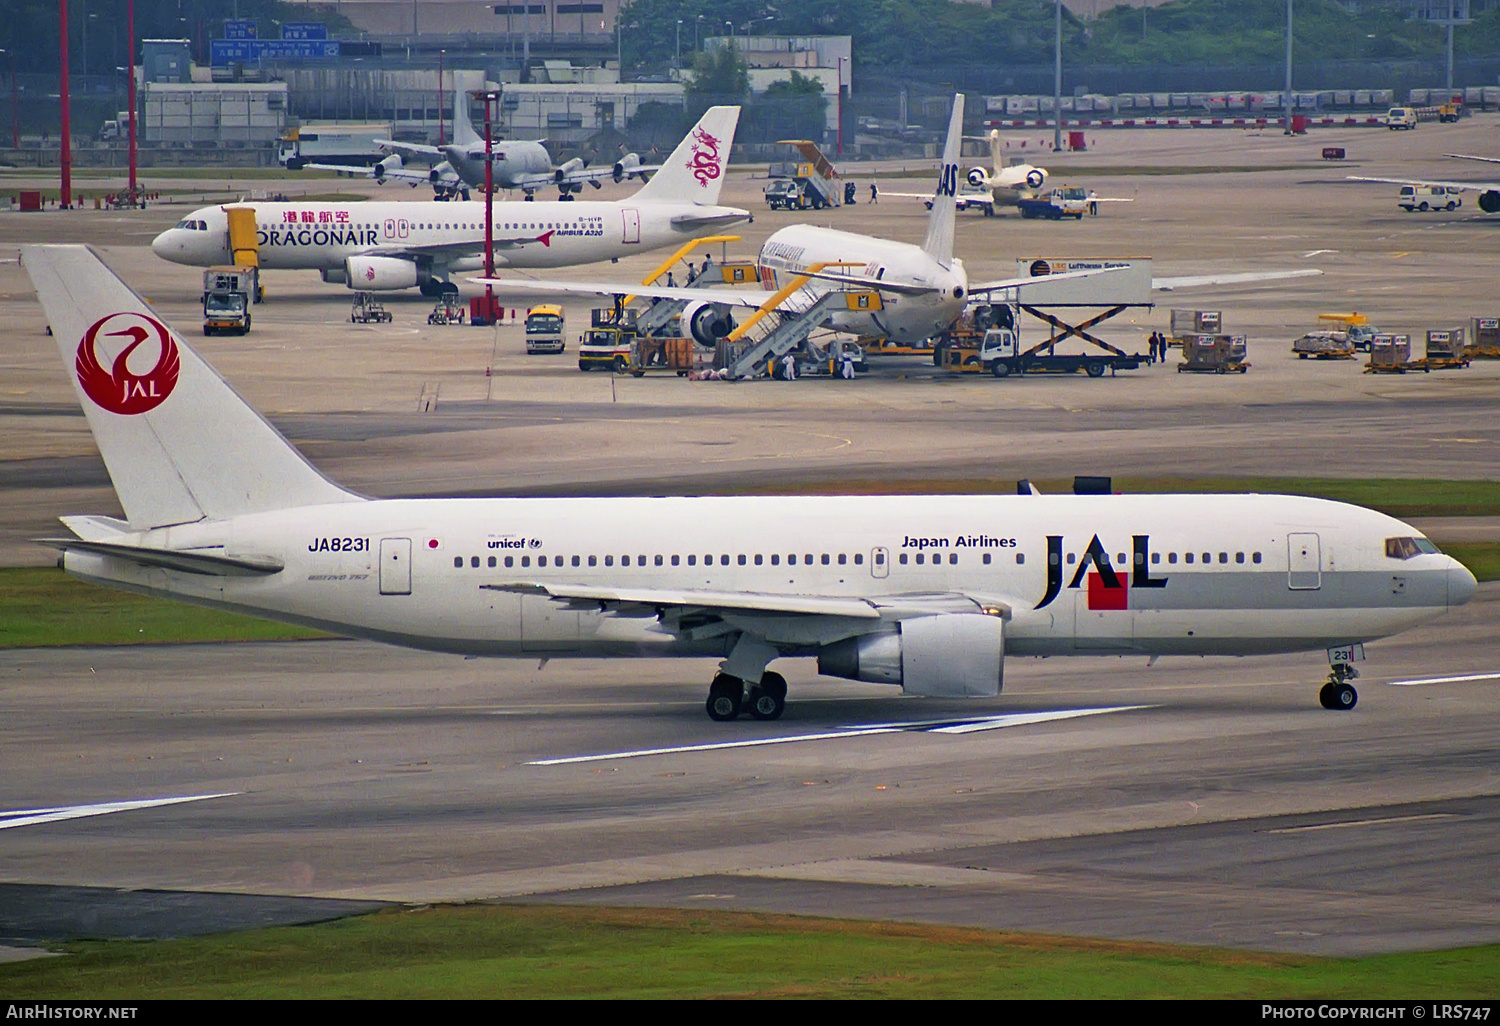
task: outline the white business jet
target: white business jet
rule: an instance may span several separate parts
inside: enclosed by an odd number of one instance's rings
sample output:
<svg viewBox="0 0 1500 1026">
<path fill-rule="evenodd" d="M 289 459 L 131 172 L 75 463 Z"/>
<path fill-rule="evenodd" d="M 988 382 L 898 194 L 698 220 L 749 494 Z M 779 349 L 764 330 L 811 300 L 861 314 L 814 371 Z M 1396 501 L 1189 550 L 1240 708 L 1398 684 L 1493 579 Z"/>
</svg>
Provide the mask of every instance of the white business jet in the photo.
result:
<svg viewBox="0 0 1500 1026">
<path fill-rule="evenodd" d="M 318 270 L 324 281 L 367 292 L 419 287 L 425 296 L 458 291 L 449 275 L 483 269 L 485 210 L 483 202 L 323 202 L 237 203 L 198 209 L 152 241 L 152 252 L 171 262 L 207 267 L 232 262 L 227 209 L 254 209 L 260 268 Z M 494 209 L 495 264 L 505 267 L 534 268 L 574 266 L 680 244 L 750 219 L 748 210 L 717 205 L 740 108 L 711 107 L 655 176 L 628 199 L 612 201 L 495 202 Z"/>
<path fill-rule="evenodd" d="M 1044 185 L 1048 177 L 1047 169 L 1025 162 L 1005 167 L 1004 147 L 999 131 L 992 128 L 986 138 L 991 152 L 991 168 L 975 165 L 965 173 L 965 186 L 956 197 L 957 210 L 979 209 L 987 216 L 993 216 L 995 206 L 1015 206 L 1022 194 L 1034 192 Z M 884 192 L 886 196 L 921 199 L 931 206 L 935 196 L 926 193 Z"/>
<path fill-rule="evenodd" d="M 454 91 L 453 141 L 440 147 L 378 138 L 373 145 L 390 155 L 371 167 L 300 162 L 296 167 L 334 172 L 347 176 L 371 178 L 380 182 L 397 182 L 412 186 L 431 185 L 437 199 L 470 198 L 469 189 L 484 190 L 486 141 L 474 130 L 469 117 L 467 93 Z M 611 164 L 591 168 L 579 157 L 556 166 L 542 141 L 494 140 L 492 180 L 496 189 L 521 189 L 529 200 L 540 189 L 556 186 L 563 200 L 581 192 L 585 183 L 598 190 L 606 180 L 619 183 L 631 178 L 645 178 L 659 167 L 643 165 L 638 154 L 630 152 Z M 426 169 L 410 169 L 404 161 L 417 159 L 431 165 Z"/>
<path fill-rule="evenodd" d="M 1470 599 L 1476 578 L 1409 525 L 1377 512 L 1319 499 L 1264 495 L 1008 495 L 974 496 L 477 499 L 364 499 L 326 480 L 85 246 L 24 246 L 22 256 L 126 517 L 67 516 L 69 535 L 44 541 L 62 552 L 61 567 L 79 579 L 403 646 L 476 656 L 709 657 L 721 660 L 706 705 L 713 719 L 777 719 L 784 709 L 787 681 L 767 665 L 781 656 L 817 656 L 820 674 L 892 685 L 908 694 L 949 698 L 997 696 L 1005 657 L 1117 653 L 1227 655 L 1328 650 L 1332 671 L 1319 696 L 1327 708 L 1348 709 L 1358 700 L 1350 679 L 1364 642 L 1417 626 Z"/>
</svg>

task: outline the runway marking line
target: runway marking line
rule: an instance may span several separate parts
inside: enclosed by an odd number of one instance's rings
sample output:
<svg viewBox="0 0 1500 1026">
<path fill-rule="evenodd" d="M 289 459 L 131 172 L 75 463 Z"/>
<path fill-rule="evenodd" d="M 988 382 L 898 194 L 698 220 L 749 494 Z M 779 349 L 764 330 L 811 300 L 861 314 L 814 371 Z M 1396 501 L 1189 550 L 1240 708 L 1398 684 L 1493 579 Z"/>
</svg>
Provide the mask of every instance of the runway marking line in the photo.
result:
<svg viewBox="0 0 1500 1026">
<path fill-rule="evenodd" d="M 959 734 L 1118 712 L 1152 708 L 1145 705 L 1126 706 L 1009 714 L 985 717 L 950 718 L 926 721 L 908 721 L 840 727 L 836 730 L 805 734 L 666 747 L 528 761 L 525 765 L 554 766 L 674 754 L 698 753 L 804 742 L 911 732 Z"/>
<path fill-rule="evenodd" d="M 1432 684 L 1466 682 L 1472 681 L 1500 679 L 1500 673 L 1481 673 L 1454 676 L 1426 678 L 1395 681 L 1388 682 L 1390 686 L 1414 686 Z"/>
<path fill-rule="evenodd" d="M 1396 817 L 1359 820 L 1319 824 L 1268 830 L 1268 834 L 1290 834 L 1362 826 L 1379 825 L 1458 818 L 1455 813 L 1437 813 Z"/>
<path fill-rule="evenodd" d="M 242 792 L 221 793 L 70 806 L 6 811 L 0 811 L 0 829 L 5 829 L 109 814 L 117 812 L 179 804 L 237 795 Z"/>
</svg>

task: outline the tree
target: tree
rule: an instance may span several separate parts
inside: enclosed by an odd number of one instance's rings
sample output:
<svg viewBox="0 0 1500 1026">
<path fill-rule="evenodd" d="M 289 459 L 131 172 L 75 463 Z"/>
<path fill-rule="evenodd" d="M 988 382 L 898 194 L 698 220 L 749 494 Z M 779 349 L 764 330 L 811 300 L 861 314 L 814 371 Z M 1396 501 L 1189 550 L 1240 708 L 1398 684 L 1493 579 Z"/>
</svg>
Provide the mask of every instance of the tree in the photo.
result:
<svg viewBox="0 0 1500 1026">
<path fill-rule="evenodd" d="M 727 45 L 698 53 L 694 55 L 692 80 L 686 87 L 689 108 L 705 109 L 715 104 L 729 104 L 742 103 L 749 90 L 749 79 L 747 65 L 735 47 Z"/>
</svg>

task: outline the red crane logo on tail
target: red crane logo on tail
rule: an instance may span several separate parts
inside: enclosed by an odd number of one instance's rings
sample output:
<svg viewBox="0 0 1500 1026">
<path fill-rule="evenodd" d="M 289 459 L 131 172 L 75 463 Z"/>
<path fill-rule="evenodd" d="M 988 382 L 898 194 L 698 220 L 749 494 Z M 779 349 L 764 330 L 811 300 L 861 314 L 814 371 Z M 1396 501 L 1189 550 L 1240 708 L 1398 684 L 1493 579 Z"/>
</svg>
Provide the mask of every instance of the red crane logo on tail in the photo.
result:
<svg viewBox="0 0 1500 1026">
<path fill-rule="evenodd" d="M 722 172 L 720 161 L 720 140 L 700 128 L 695 128 L 691 134 L 692 143 L 691 156 L 686 166 L 701 186 L 706 186 L 711 180 L 719 178 Z"/>
<path fill-rule="evenodd" d="M 78 347 L 76 369 L 80 388 L 102 409 L 121 415 L 134 415 L 147 412 L 157 407 L 173 392 L 180 373 L 180 359 L 177 346 L 168 329 L 155 319 L 139 313 L 115 313 L 100 319 L 87 330 Z M 129 365 L 138 348 L 149 340 L 156 341 L 158 356 L 155 364 L 143 374 L 133 373 Z M 113 360 L 106 371 L 100 361 L 98 341 L 101 337 L 129 339 L 128 343 Z"/>
</svg>

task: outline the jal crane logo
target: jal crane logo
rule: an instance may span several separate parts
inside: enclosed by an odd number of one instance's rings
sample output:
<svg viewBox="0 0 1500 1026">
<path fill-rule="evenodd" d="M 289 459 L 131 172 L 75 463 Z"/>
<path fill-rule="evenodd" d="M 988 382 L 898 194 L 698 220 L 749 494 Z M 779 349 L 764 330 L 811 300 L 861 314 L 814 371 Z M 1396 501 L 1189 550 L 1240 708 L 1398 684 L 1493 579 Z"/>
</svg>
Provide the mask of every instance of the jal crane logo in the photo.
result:
<svg viewBox="0 0 1500 1026">
<path fill-rule="evenodd" d="M 77 349 L 76 370 L 80 387 L 96 405 L 105 410 L 119 415 L 133 415 L 145 413 L 157 407 L 169 397 L 176 385 L 180 371 L 180 355 L 170 332 L 163 324 L 148 316 L 134 312 L 111 314 L 95 322 L 86 332 Z M 130 340 L 105 369 L 101 361 L 99 346 L 101 341 L 114 338 Z M 132 359 L 138 365 L 148 351 L 139 349 L 147 342 L 154 342 L 157 353 L 156 363 L 142 374 L 131 370 Z"/>
</svg>

